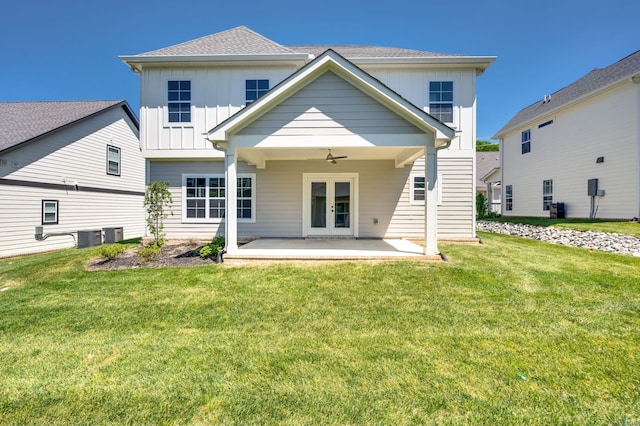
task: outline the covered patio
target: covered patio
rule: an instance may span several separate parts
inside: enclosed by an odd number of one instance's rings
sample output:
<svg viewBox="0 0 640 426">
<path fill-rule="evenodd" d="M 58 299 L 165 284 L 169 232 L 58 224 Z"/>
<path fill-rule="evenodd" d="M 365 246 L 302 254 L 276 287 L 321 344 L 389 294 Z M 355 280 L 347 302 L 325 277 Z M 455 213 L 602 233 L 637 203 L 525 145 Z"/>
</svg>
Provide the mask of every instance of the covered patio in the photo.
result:
<svg viewBox="0 0 640 426">
<path fill-rule="evenodd" d="M 405 239 L 328 239 L 319 238 L 307 239 L 285 239 L 268 238 L 254 240 L 246 244 L 240 245 L 238 250 L 224 256 L 225 261 L 244 260 L 302 261 L 313 260 L 327 261 L 364 260 L 400 260 L 423 261 L 442 261 L 441 255 L 425 255 L 423 246 Z"/>
</svg>

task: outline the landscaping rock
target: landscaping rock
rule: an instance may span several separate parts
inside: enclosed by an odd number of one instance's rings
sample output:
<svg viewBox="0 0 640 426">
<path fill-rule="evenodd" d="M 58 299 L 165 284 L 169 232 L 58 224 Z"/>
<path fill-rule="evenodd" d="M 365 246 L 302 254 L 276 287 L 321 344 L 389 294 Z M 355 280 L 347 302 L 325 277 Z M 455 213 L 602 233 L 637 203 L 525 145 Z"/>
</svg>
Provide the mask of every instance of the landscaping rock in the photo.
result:
<svg viewBox="0 0 640 426">
<path fill-rule="evenodd" d="M 640 257 L 640 238 L 630 235 L 587 231 L 585 232 L 553 227 L 543 227 L 530 225 L 505 222 L 481 221 L 477 221 L 477 229 L 481 231 L 511 235 L 543 241 L 550 243 L 584 248 L 631 255 Z"/>
</svg>

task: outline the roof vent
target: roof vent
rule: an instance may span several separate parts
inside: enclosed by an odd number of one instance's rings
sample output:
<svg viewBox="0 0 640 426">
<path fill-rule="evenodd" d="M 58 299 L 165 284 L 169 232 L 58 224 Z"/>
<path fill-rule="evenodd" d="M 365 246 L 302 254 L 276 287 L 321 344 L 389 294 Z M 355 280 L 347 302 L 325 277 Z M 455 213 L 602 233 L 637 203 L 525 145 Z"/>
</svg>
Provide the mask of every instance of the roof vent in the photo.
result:
<svg viewBox="0 0 640 426">
<path fill-rule="evenodd" d="M 543 103 L 547 103 L 551 101 L 551 95 L 545 95 L 543 99 Z"/>
</svg>

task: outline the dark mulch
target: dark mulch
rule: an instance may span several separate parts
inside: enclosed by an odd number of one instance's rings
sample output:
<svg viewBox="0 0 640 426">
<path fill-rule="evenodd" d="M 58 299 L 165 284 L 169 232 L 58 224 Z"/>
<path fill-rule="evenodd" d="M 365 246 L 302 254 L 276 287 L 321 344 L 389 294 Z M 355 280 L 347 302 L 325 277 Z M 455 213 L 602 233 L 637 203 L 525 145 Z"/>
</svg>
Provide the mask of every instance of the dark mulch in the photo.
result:
<svg viewBox="0 0 640 426">
<path fill-rule="evenodd" d="M 87 270 L 110 270 L 140 268 L 156 268 L 178 266 L 201 266 L 214 264 L 214 261 L 210 259 L 203 259 L 199 256 L 199 252 L 202 246 L 196 243 L 181 241 L 173 241 L 169 240 L 163 245 L 161 253 L 154 260 L 148 261 L 138 256 L 138 251 L 143 247 L 141 246 L 129 249 L 116 258 L 111 260 L 105 260 L 99 257 L 91 259 L 87 265 Z"/>
</svg>

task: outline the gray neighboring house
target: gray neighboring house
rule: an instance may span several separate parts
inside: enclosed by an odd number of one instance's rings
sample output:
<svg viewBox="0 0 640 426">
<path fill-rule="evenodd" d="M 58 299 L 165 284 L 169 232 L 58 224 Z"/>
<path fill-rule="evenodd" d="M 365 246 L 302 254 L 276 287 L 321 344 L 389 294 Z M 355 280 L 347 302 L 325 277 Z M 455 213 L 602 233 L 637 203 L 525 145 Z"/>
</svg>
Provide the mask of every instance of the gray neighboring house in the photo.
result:
<svg viewBox="0 0 640 426">
<path fill-rule="evenodd" d="M 628 219 L 640 217 L 640 50 L 606 67 L 594 69 L 573 83 L 543 98 L 520 111 L 494 136 L 500 140 L 500 150 L 502 157 L 503 215 L 549 217 L 554 214 L 553 203 L 563 203 L 565 217 L 579 218 Z"/>
<path fill-rule="evenodd" d="M 145 215 L 143 205 L 145 185 L 145 161 L 140 152 L 138 119 L 126 101 L 53 101 L 49 102 L 0 102 L 0 257 L 12 256 L 73 247 L 78 230 L 101 230 L 105 227 L 123 227 L 123 238 L 141 237 L 145 232 Z M 66 234 L 38 240 L 34 237 L 36 226 L 42 226 L 45 234 Z"/>
<path fill-rule="evenodd" d="M 501 215 L 501 201 L 500 152 L 476 152 L 476 194 L 482 194 L 488 201 L 488 205 L 487 212 L 493 212 Z"/>
</svg>

